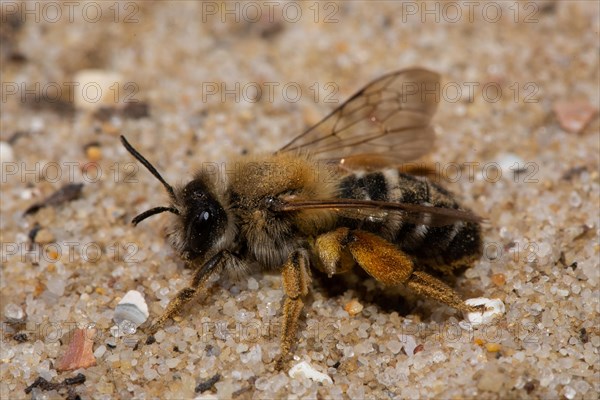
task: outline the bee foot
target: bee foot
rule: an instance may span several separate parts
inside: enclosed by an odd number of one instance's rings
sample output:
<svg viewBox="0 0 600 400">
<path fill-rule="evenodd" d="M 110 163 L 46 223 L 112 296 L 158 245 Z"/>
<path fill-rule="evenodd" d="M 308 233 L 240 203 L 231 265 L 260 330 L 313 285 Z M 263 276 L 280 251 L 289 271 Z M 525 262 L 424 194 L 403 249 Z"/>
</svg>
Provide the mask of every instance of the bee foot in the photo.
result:
<svg viewBox="0 0 600 400">
<path fill-rule="evenodd" d="M 275 370 L 278 371 L 282 371 L 286 369 L 288 362 L 288 357 L 287 357 L 280 355 L 275 360 Z"/>
</svg>

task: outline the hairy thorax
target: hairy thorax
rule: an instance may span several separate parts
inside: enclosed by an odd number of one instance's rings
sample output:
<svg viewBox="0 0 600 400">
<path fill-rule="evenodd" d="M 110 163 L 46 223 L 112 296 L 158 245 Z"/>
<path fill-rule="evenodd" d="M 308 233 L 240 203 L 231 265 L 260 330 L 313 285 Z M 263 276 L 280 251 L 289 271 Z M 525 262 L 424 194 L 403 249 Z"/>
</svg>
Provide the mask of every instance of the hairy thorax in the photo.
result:
<svg viewBox="0 0 600 400">
<path fill-rule="evenodd" d="M 266 268 L 277 268 L 285 262 L 289 254 L 300 247 L 306 247 L 307 238 L 325 231 L 334 225 L 334 218 L 331 212 L 326 210 L 315 210 L 292 213 L 274 213 L 269 208 L 269 202 L 274 199 L 283 198 L 293 198 L 310 200 L 334 197 L 335 187 L 334 182 L 328 182 L 331 177 L 325 168 L 305 157 L 296 157 L 288 155 L 271 155 L 263 157 L 247 157 L 239 159 L 232 168 L 228 187 L 231 204 L 230 210 L 236 219 L 240 231 L 239 245 L 249 256 Z"/>
</svg>

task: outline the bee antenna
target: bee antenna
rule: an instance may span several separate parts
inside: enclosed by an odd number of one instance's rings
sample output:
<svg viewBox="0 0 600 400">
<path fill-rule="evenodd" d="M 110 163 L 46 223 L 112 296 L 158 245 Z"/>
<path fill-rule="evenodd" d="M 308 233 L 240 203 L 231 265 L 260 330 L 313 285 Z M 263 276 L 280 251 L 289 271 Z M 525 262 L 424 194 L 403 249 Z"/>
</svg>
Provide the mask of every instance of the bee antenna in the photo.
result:
<svg viewBox="0 0 600 400">
<path fill-rule="evenodd" d="M 151 209 L 150 209 L 138 215 L 134 218 L 133 218 L 131 222 L 135 226 L 142 221 L 147 218 L 154 215 L 167 211 L 179 215 L 179 211 L 177 209 L 170 207 L 156 207 Z"/>
<path fill-rule="evenodd" d="M 150 162 L 143 157 L 126 139 L 123 135 L 120 135 L 121 141 L 125 148 L 141 163 L 163 184 L 172 199 L 175 199 L 175 194 L 173 189 L 162 177 Z M 166 209 L 162 211 L 167 211 Z"/>
</svg>

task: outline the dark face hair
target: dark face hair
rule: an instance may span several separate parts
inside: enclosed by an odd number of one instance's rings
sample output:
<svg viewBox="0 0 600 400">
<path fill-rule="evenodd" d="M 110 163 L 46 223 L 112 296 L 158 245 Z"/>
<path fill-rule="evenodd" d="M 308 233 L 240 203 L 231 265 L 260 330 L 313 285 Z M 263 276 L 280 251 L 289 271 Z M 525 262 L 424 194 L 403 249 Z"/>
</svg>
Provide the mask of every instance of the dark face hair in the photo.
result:
<svg viewBox="0 0 600 400">
<path fill-rule="evenodd" d="M 185 186 L 180 195 L 180 203 L 184 205 L 186 209 L 185 215 L 182 216 L 186 246 L 185 251 L 190 259 L 196 258 L 202 255 L 212 247 L 221 235 L 227 223 L 227 217 L 225 211 L 219 203 L 211 194 L 203 182 L 199 180 L 193 180 Z"/>
</svg>

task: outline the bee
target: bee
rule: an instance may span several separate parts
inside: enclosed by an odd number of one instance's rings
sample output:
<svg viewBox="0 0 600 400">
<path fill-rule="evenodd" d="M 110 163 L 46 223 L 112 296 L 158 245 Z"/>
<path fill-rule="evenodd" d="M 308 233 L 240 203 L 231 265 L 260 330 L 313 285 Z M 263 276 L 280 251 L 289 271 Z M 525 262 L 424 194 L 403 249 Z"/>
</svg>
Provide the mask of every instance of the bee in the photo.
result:
<svg viewBox="0 0 600 400">
<path fill-rule="evenodd" d="M 237 276 L 253 270 L 275 270 L 281 273 L 284 292 L 280 354 L 275 364 L 281 369 L 289 358 L 297 332 L 299 320 L 311 282 L 311 267 L 320 270 L 330 277 L 358 267 L 383 284 L 392 286 L 403 285 L 416 293 L 459 310 L 471 312 L 479 308 L 468 305 L 449 285 L 432 275 L 439 271 L 451 273 L 462 267 L 468 267 L 482 255 L 481 218 L 458 204 L 453 195 L 441 186 L 423 176 L 402 172 L 401 166 L 431 150 L 435 134 L 430 122 L 439 101 L 439 75 L 426 69 L 414 68 L 392 72 L 369 83 L 319 122 L 274 153 L 255 156 L 245 155 L 233 161 L 234 166 L 226 172 L 201 170 L 187 184 L 176 187 L 169 185 L 152 165 L 121 136 L 124 147 L 162 183 L 169 197 L 169 205 L 149 209 L 132 219 L 134 226 L 153 215 L 168 212 L 175 215 L 167 235 L 174 248 L 195 269 L 189 285 L 177 293 L 161 316 L 154 321 L 148 331 L 152 335 L 204 289 L 210 277 L 224 271 Z"/>
</svg>

